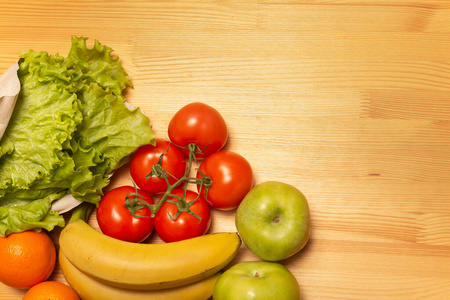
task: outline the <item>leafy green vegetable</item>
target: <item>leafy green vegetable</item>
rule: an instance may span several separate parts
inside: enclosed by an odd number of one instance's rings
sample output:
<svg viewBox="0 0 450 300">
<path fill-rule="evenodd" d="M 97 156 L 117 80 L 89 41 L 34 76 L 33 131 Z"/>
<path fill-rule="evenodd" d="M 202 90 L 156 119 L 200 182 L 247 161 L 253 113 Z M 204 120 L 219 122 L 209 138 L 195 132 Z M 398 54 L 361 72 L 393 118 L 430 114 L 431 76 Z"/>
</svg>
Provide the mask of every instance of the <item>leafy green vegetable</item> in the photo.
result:
<svg viewBox="0 0 450 300">
<path fill-rule="evenodd" d="M 57 226 L 64 226 L 64 219 L 56 213 L 51 211 L 51 203 L 71 193 L 76 199 L 96 204 L 100 201 L 103 189 L 109 182 L 109 174 L 127 162 L 131 153 L 144 144 L 154 143 L 154 137 L 149 124 L 149 119 L 137 109 L 130 110 L 125 106 L 123 92 L 126 87 L 131 85 L 127 74 L 119 62 L 119 58 L 111 55 L 112 49 L 96 41 L 92 48 L 87 47 L 85 38 L 72 37 L 72 46 L 67 58 L 42 52 L 29 51 L 22 53 L 18 74 L 21 84 L 21 89 L 14 112 L 5 133 L 0 141 L 0 235 L 5 236 L 11 233 L 32 229 L 38 230 L 42 228 L 50 230 Z"/>
</svg>

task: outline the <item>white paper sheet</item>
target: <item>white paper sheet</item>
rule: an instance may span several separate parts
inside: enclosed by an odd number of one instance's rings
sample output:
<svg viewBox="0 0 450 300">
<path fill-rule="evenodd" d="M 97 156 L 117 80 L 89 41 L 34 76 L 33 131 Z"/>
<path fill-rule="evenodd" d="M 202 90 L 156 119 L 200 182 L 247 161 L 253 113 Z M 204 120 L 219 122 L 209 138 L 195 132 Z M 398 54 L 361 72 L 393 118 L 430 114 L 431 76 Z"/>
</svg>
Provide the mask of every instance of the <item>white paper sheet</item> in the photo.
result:
<svg viewBox="0 0 450 300">
<path fill-rule="evenodd" d="M 20 82 L 17 75 L 17 70 L 19 69 L 19 65 L 18 61 L 8 69 L 0 78 L 0 140 L 3 135 L 6 129 L 11 116 L 13 112 L 16 101 L 20 91 Z"/>
</svg>

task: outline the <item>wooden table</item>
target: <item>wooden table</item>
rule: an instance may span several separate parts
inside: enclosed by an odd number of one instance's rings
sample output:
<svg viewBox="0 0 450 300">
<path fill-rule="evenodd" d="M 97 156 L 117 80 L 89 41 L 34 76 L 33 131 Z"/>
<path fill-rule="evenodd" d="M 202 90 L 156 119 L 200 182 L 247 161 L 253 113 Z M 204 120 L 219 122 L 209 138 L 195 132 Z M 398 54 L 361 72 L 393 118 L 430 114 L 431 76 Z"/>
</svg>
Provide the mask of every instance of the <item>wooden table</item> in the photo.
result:
<svg viewBox="0 0 450 300">
<path fill-rule="evenodd" d="M 134 88 L 127 92 L 127 100 L 143 109 L 149 114 L 156 137 L 167 137 L 168 122 L 176 111 L 188 102 L 201 101 L 212 105 L 222 113 L 229 127 L 229 141 L 226 148 L 237 152 L 247 158 L 254 168 L 256 183 L 271 180 L 285 181 L 299 188 L 308 197 L 312 219 L 312 235 L 307 247 L 294 257 L 283 262 L 298 279 L 303 299 L 450 299 L 450 0 L 357 0 L 159 1 L 40 1 L 0 1 L 0 74 L 14 63 L 21 52 L 30 49 L 66 55 L 70 47 L 70 35 L 87 36 L 113 48 L 133 81 Z M 234 230 L 234 212 L 214 211 L 211 231 Z M 0 284 L 0 299 L 20 299 L 24 292 Z M 114 177 L 111 187 L 128 183 L 129 175 L 126 166 Z M 234 262 L 258 259 L 243 247 Z M 50 279 L 65 281 L 58 267 Z M 90 222 L 96 228 L 96 221 L 92 215 Z M 57 231 L 52 234 L 57 244 Z"/>
</svg>

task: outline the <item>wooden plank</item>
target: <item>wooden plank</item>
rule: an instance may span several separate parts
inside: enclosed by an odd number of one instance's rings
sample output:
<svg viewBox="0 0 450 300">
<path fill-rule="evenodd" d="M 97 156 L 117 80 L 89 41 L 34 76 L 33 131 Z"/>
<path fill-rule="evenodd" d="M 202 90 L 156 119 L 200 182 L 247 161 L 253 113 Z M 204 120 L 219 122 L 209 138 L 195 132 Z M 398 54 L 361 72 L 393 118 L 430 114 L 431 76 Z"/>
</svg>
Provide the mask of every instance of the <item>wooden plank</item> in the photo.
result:
<svg viewBox="0 0 450 300">
<path fill-rule="evenodd" d="M 90 37 L 88 44 L 95 39 L 113 48 L 130 76 L 134 86 L 126 92 L 126 100 L 146 111 L 150 118 L 156 136 L 166 138 L 169 120 L 178 109 L 189 102 L 203 101 L 217 108 L 226 119 L 229 129 L 229 140 L 225 149 L 238 152 L 248 159 L 255 171 L 255 183 L 276 179 L 292 184 L 303 191 L 311 204 L 312 234 L 308 246 L 297 255 L 282 262 L 292 271 L 300 284 L 303 299 L 400 299 L 450 299 L 450 201 L 450 159 L 450 39 L 450 0 L 327 0 L 189 1 L 89 1 L 23 0 L 0 2 L 0 74 L 16 61 L 21 52 L 31 49 L 64 55 L 69 51 L 71 34 Z M 234 212 L 214 211 L 211 231 L 235 231 Z M 108 189 L 129 183 L 129 170 L 127 164 L 115 174 Z M 24 292 L 0 284 L 0 300 L 20 299 Z M 260 259 L 243 246 L 233 263 Z M 57 267 L 51 279 L 65 282 L 61 270 Z M 98 225 L 93 214 L 88 222 L 97 230 Z M 147 242 L 160 243 L 160 239 L 154 234 Z M 58 247 L 58 229 L 51 235 Z"/>
</svg>

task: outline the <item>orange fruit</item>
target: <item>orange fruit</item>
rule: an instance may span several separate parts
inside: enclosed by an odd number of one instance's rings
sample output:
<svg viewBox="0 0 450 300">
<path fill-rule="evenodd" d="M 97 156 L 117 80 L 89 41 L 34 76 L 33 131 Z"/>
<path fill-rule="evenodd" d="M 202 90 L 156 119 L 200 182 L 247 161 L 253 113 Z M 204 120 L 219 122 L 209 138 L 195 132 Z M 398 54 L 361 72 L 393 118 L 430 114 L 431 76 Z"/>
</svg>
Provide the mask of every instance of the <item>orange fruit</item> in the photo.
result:
<svg viewBox="0 0 450 300">
<path fill-rule="evenodd" d="M 78 300 L 80 299 L 73 289 L 67 285 L 63 283 L 55 281 L 44 281 L 34 286 L 26 292 L 22 300 Z"/>
<path fill-rule="evenodd" d="M 46 280 L 52 274 L 56 261 L 56 251 L 52 239 L 44 232 L 38 232 L 29 230 L 19 233 L 13 233 L 5 237 L 0 237 L 0 281 L 9 286 L 22 289 L 26 289 Z"/>
</svg>

